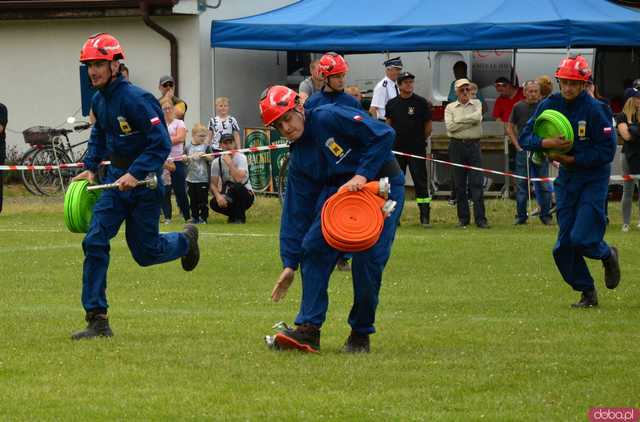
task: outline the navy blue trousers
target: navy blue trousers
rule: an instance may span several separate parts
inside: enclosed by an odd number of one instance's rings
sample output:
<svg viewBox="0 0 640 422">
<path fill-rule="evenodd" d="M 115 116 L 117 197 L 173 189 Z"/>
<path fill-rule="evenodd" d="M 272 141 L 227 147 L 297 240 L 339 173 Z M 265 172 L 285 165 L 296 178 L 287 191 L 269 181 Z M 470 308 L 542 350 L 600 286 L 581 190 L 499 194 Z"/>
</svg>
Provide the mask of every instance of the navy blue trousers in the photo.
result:
<svg viewBox="0 0 640 422">
<path fill-rule="evenodd" d="M 188 239 L 181 233 L 159 234 L 159 217 L 164 189 L 161 185 L 155 190 L 138 188 L 125 192 L 114 190 L 104 190 L 94 209 L 90 227 L 83 241 L 84 258 L 83 275 L 82 304 L 86 311 L 97 309 L 107 309 L 108 305 L 106 296 L 107 274 L 110 256 L 110 240 L 116 236 L 123 222 L 126 224 L 126 240 L 134 260 L 141 266 L 147 266 L 174 260 L 185 255 L 188 250 Z"/>
<path fill-rule="evenodd" d="M 555 262 L 563 278 L 574 290 L 583 292 L 594 289 L 594 281 L 590 273 L 584 258 L 588 258 L 600 260 L 608 258 L 611 254 L 610 247 L 603 240 L 606 228 L 606 217 L 604 205 L 607 197 L 608 189 L 608 177 L 592 178 L 586 179 L 577 173 L 561 173 L 555 182 L 557 217 L 559 228 L 558 238 L 553 251 Z"/>
<path fill-rule="evenodd" d="M 389 259 L 398 221 L 402 212 L 404 200 L 404 177 L 401 175 L 391 179 L 391 192 L 389 198 L 397 202 L 396 210 L 385 220 L 383 231 L 377 243 L 365 251 L 353 253 L 352 266 L 352 274 L 354 294 L 354 301 L 347 321 L 354 331 L 364 334 L 375 333 L 374 323 L 384 267 Z M 327 290 L 330 276 L 335 267 L 338 258 L 342 253 L 330 247 L 322 237 L 320 214 L 319 212 L 303 240 L 303 254 L 301 262 L 302 286 L 302 298 L 299 312 L 295 321 L 298 325 L 306 323 L 321 326 L 325 320 L 329 302 Z M 327 187 L 320 197 L 327 198 L 336 191 L 336 187 Z"/>
</svg>

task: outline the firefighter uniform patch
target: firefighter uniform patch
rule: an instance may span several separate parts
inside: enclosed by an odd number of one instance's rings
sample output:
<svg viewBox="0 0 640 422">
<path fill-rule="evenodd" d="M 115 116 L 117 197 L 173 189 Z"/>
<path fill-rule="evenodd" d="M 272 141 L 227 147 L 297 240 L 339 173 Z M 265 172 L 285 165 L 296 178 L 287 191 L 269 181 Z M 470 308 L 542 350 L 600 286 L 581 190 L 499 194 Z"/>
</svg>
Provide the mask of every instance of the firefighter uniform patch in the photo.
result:
<svg viewBox="0 0 640 422">
<path fill-rule="evenodd" d="M 336 157 L 340 158 L 344 155 L 344 151 L 342 147 L 336 143 L 333 137 L 326 140 L 325 145 L 332 153 Z"/>
<path fill-rule="evenodd" d="M 582 121 L 584 120 L 578 122 L 578 135 L 581 139 L 582 138 L 586 137 L 586 125 L 587 125 L 586 121 Z"/>
<path fill-rule="evenodd" d="M 119 123 L 120 128 L 123 133 L 129 135 L 132 131 L 132 129 L 127 120 L 123 117 L 118 115 L 117 119 Z"/>
</svg>

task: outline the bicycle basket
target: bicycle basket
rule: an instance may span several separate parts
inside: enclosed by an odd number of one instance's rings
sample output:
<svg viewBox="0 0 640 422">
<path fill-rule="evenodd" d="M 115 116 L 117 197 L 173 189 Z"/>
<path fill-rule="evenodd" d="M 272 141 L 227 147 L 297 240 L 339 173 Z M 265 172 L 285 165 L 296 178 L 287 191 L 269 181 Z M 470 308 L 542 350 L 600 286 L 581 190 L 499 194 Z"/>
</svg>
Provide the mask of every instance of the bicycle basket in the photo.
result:
<svg viewBox="0 0 640 422">
<path fill-rule="evenodd" d="M 51 135 L 50 137 L 51 128 L 44 126 L 34 126 L 23 130 L 23 135 L 25 142 L 29 144 L 47 144 L 51 143 Z"/>
</svg>

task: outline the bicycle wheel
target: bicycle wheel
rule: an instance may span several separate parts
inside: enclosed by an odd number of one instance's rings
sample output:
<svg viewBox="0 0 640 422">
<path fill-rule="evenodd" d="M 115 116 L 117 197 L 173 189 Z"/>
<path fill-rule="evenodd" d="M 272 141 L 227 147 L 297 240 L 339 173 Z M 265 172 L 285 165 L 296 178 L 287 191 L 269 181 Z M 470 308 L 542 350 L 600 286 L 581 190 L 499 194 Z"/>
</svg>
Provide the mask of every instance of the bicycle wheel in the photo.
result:
<svg viewBox="0 0 640 422">
<path fill-rule="evenodd" d="M 281 204 L 283 204 L 285 199 L 286 187 L 288 172 L 288 165 L 289 157 L 287 156 L 283 161 L 280 168 L 278 182 L 278 196 Z"/>
<path fill-rule="evenodd" d="M 73 176 L 73 169 L 54 170 L 33 170 L 32 175 L 33 183 L 38 191 L 44 195 L 50 196 L 63 192 Z M 71 161 L 65 152 L 61 148 L 47 147 L 36 152 L 33 157 L 32 165 L 54 165 L 66 163 L 67 165 Z"/>
<path fill-rule="evenodd" d="M 41 194 L 33 183 L 32 172 L 27 170 L 21 170 L 20 173 L 22 181 L 27 191 L 34 195 L 41 195 Z M 32 163 L 33 155 L 38 151 L 38 147 L 32 147 L 24 153 L 21 160 L 20 159 L 19 165 L 31 165 Z"/>
</svg>

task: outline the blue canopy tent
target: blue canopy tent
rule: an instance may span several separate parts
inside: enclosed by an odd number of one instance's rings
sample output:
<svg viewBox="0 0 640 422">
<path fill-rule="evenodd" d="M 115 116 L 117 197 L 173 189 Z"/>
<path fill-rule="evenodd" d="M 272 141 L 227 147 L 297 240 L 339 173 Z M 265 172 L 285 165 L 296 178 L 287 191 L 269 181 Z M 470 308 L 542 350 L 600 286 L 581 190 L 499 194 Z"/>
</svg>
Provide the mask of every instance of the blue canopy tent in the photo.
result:
<svg viewBox="0 0 640 422">
<path fill-rule="evenodd" d="M 460 0 L 452 1 L 430 0 L 407 0 L 391 3 L 387 0 L 302 0 L 288 6 L 269 12 L 245 18 L 212 22 L 211 47 L 244 49 L 324 52 L 333 50 L 345 53 L 395 51 L 483 50 L 488 49 L 592 47 L 603 46 L 640 46 L 640 12 L 605 0 Z"/>
</svg>

